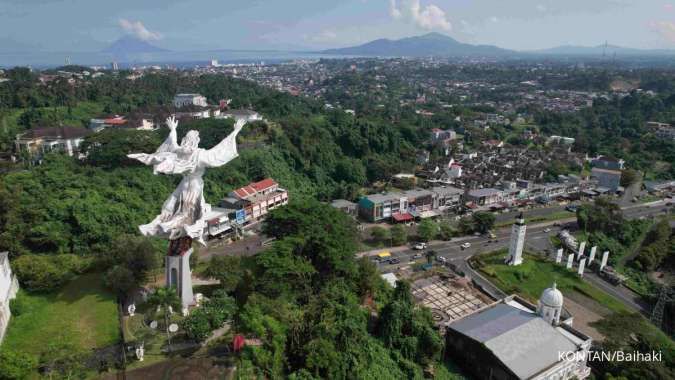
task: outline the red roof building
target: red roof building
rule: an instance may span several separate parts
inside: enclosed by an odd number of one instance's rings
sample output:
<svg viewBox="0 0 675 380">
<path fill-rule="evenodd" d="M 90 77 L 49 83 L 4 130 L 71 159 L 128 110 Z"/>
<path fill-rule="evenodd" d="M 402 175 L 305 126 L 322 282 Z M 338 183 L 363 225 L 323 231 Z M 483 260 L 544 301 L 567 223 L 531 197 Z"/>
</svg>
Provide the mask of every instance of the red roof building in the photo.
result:
<svg viewBox="0 0 675 380">
<path fill-rule="evenodd" d="M 275 208 L 288 203 L 288 192 L 284 189 L 280 188 L 278 183 L 269 177 L 260 181 L 251 183 L 235 190 L 230 193 L 228 197 L 224 199 L 222 203 L 224 207 L 231 208 L 244 212 L 244 218 L 237 217 L 239 224 L 247 224 L 259 220 L 271 210 Z"/>
</svg>

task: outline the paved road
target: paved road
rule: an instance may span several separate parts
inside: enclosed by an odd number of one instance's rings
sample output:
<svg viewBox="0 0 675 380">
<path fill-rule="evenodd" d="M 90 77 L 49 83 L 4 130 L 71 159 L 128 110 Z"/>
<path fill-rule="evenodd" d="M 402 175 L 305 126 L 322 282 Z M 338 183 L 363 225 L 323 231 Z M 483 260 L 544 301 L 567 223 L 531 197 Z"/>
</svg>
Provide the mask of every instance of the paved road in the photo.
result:
<svg viewBox="0 0 675 380">
<path fill-rule="evenodd" d="M 439 257 L 444 257 L 448 263 L 454 264 L 458 269 L 469 275 L 490 294 L 498 298 L 502 297 L 503 293 L 476 272 L 471 269 L 466 260 L 476 254 L 494 251 L 508 246 L 511 228 L 507 227 L 494 232 L 497 237 L 495 242 L 486 236 L 467 236 L 453 239 L 446 242 L 434 242 L 430 244 L 428 249 L 433 249 Z M 564 220 L 527 225 L 526 246 L 532 252 L 544 252 L 548 249 L 553 252 L 549 237 L 555 235 L 562 227 L 572 230 L 576 229 L 576 219 L 572 217 Z M 588 270 L 584 275 L 585 279 L 616 298 L 630 308 L 645 314 L 650 313 L 650 307 L 640 300 L 640 296 L 623 286 L 613 286 Z M 624 216 L 630 219 L 646 217 L 664 213 L 665 202 L 655 202 L 651 204 L 634 204 L 624 208 Z M 421 253 L 410 248 L 389 250 L 393 258 L 400 260 L 399 264 L 378 264 L 380 271 L 384 273 L 396 271 L 400 267 L 414 263 L 413 256 Z M 461 245 L 468 242 L 472 245 L 468 248 L 462 250 Z M 418 262 L 426 262 L 422 252 L 422 257 L 415 260 Z"/>
</svg>

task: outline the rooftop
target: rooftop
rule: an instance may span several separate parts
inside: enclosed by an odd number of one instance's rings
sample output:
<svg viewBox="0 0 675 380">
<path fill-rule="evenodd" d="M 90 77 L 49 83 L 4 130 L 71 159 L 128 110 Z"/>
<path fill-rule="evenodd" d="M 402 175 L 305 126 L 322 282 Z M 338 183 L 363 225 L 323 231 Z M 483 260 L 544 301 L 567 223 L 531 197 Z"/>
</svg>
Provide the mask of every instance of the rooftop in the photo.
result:
<svg viewBox="0 0 675 380">
<path fill-rule="evenodd" d="M 520 378 L 529 378 L 557 363 L 559 352 L 577 351 L 580 339 L 565 333 L 563 328 L 551 325 L 538 315 L 522 307 L 500 302 L 448 325 L 447 328 L 458 332 L 482 344 L 494 354 L 497 358 Z"/>
<path fill-rule="evenodd" d="M 500 194 L 503 192 L 501 190 L 493 188 L 483 188 L 485 189 L 480 189 L 470 190 L 469 192 L 469 196 L 476 197 L 482 197 L 496 195 Z"/>
<path fill-rule="evenodd" d="M 31 129 L 19 136 L 19 138 L 24 139 L 49 138 L 69 139 L 85 137 L 93 132 L 85 128 L 65 126 L 61 127 L 47 127 Z"/>
</svg>

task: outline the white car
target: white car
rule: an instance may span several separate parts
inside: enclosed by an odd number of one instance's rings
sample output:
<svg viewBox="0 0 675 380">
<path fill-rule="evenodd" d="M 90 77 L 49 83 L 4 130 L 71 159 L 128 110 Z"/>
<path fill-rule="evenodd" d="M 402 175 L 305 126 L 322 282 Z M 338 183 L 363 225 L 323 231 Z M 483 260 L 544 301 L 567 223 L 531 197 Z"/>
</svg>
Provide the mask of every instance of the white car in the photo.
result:
<svg viewBox="0 0 675 380">
<path fill-rule="evenodd" d="M 435 259 L 438 259 L 436 260 L 442 263 L 446 263 L 447 259 L 446 258 L 442 256 L 439 256 Z"/>
<path fill-rule="evenodd" d="M 471 244 L 468 242 L 466 242 L 462 244 L 461 247 L 462 249 L 466 249 L 471 247 Z"/>
<path fill-rule="evenodd" d="M 418 259 L 422 257 L 422 254 L 421 253 L 417 253 L 413 255 L 412 258 L 413 260 Z"/>
<path fill-rule="evenodd" d="M 543 230 L 544 233 L 548 233 L 551 232 L 551 228 L 548 228 L 548 227 Z"/>
<path fill-rule="evenodd" d="M 418 243 L 413 246 L 413 249 L 418 250 L 423 250 L 427 248 L 427 244 L 422 242 L 423 243 Z"/>
</svg>

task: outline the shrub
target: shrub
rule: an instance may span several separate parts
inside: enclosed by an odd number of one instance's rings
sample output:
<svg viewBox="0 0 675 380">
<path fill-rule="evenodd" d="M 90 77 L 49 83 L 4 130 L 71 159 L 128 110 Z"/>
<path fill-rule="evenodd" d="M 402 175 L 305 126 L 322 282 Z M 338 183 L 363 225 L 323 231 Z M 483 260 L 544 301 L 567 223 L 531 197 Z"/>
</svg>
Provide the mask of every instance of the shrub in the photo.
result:
<svg viewBox="0 0 675 380">
<path fill-rule="evenodd" d="M 69 254 L 61 255 L 24 255 L 17 258 L 12 265 L 23 288 L 33 291 L 49 291 L 59 287 L 69 281 L 77 274 L 82 273 L 88 269 L 91 263 L 90 259 L 83 259 L 77 256 Z"/>
<path fill-rule="evenodd" d="M 37 358 L 29 354 L 12 351 L 13 350 L 3 349 L 0 353 L 0 379 L 13 380 L 19 380 L 27 378 L 34 370 L 37 365 Z"/>
</svg>

